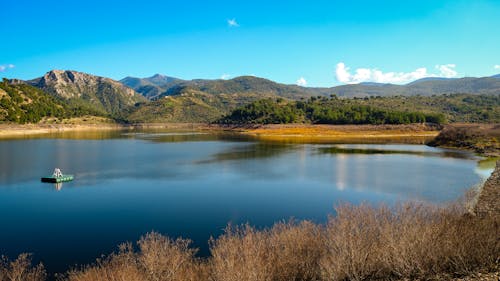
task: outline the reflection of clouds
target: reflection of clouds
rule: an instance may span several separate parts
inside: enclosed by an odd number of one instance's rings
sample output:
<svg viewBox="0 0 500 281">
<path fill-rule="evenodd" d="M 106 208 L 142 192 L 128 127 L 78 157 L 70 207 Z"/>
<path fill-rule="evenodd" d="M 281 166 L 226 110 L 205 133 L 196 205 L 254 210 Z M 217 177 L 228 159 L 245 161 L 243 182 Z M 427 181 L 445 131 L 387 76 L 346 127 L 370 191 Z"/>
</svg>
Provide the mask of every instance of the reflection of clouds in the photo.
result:
<svg viewBox="0 0 500 281">
<path fill-rule="evenodd" d="M 343 191 L 346 187 L 346 175 L 347 169 L 346 165 L 347 155 L 343 154 L 338 154 L 336 157 L 336 169 L 337 167 L 336 176 L 337 174 L 336 181 L 336 186 L 339 191 Z"/>
<path fill-rule="evenodd" d="M 302 179 L 306 177 L 307 160 L 308 150 L 305 148 L 307 148 L 305 145 L 301 147 L 299 151 L 299 164 L 300 164 L 298 168 L 299 170 L 299 174 Z"/>
</svg>

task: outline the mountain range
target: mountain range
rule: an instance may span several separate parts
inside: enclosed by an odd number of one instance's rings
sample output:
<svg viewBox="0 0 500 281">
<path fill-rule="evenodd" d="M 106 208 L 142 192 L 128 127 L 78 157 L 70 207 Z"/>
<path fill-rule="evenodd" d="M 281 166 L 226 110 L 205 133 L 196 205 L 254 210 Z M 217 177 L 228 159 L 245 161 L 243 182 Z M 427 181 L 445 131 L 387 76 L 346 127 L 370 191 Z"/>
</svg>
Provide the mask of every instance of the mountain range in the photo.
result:
<svg viewBox="0 0 500 281">
<path fill-rule="evenodd" d="M 141 78 L 127 77 L 119 81 L 125 85 L 132 88 L 149 99 L 153 100 L 166 96 L 179 94 L 188 90 L 193 90 L 213 94 L 242 94 L 247 93 L 270 94 L 293 99 L 314 96 L 326 96 L 335 95 L 343 97 L 396 96 L 394 95 L 411 96 L 417 95 L 426 96 L 459 93 L 484 94 L 500 94 L 500 74 L 496 76 L 476 78 L 472 77 L 460 78 L 438 78 L 430 77 L 420 79 L 404 85 L 373 83 L 363 83 L 337 86 L 328 88 L 314 87 L 304 87 L 279 83 L 269 80 L 252 76 L 242 76 L 227 80 L 205 80 L 201 79 L 189 80 L 184 80 L 157 74 L 148 78 Z"/>
<path fill-rule="evenodd" d="M 147 78 L 127 77 L 119 81 L 76 71 L 66 70 L 52 70 L 38 78 L 25 81 L 17 79 L 8 80 L 11 85 L 26 85 L 22 87 L 10 88 L 11 92 L 15 91 L 19 92 L 28 91 L 30 95 L 43 93 L 51 97 L 51 101 L 65 105 L 66 110 L 78 113 L 87 112 L 135 122 L 197 122 L 217 119 L 238 107 L 263 98 L 281 98 L 295 100 L 307 99 L 320 96 L 325 97 L 335 96 L 345 98 L 354 98 L 402 96 L 429 96 L 459 93 L 496 95 L 500 95 L 500 75 L 476 78 L 470 77 L 453 79 L 449 78 L 425 78 L 403 85 L 372 83 L 364 83 L 329 87 L 305 87 L 278 83 L 267 79 L 251 76 L 242 76 L 227 80 L 218 79 L 214 80 L 200 79 L 188 80 L 157 74 Z M 4 104 L 11 104 L 17 99 L 8 99 L 4 93 L 0 98 L 6 98 Z M 29 85 L 42 91 L 29 90 Z M 23 108 L 20 103 L 17 108 Z"/>
</svg>

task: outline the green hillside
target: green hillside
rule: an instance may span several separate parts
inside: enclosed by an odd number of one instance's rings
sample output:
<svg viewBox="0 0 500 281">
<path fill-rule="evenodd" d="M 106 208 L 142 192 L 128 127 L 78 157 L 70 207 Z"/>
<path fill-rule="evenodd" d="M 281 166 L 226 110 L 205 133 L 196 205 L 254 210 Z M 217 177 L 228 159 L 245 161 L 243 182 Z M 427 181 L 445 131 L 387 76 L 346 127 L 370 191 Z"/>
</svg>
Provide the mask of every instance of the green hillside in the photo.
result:
<svg viewBox="0 0 500 281">
<path fill-rule="evenodd" d="M 307 100 L 297 101 L 284 100 L 280 98 L 259 100 L 252 103 L 236 109 L 226 116 L 218 120 L 219 123 L 234 124 L 301 123 L 326 124 L 403 124 L 429 122 L 433 123 L 456 122 L 500 122 L 500 95 L 474 95 L 458 94 L 429 97 L 384 97 L 356 99 L 340 99 L 335 96 L 330 98 L 322 97 L 313 97 Z"/>
<path fill-rule="evenodd" d="M 41 90 L 29 85 L 20 83 L 16 84 L 10 83 L 6 78 L 0 84 L 0 122 L 27 123 L 37 123 L 45 117 L 67 118 L 85 115 L 98 115 L 99 113 L 89 108 L 75 104 L 69 104 L 48 94 Z"/>
<path fill-rule="evenodd" d="M 124 113 L 124 117 L 130 122 L 211 122 L 216 120 L 229 113 L 236 108 L 260 99 L 267 97 L 274 97 L 274 95 L 236 94 L 223 94 L 215 95 L 189 89 L 184 89 L 180 94 L 172 96 L 165 96 L 154 101 L 138 104 Z"/>
</svg>

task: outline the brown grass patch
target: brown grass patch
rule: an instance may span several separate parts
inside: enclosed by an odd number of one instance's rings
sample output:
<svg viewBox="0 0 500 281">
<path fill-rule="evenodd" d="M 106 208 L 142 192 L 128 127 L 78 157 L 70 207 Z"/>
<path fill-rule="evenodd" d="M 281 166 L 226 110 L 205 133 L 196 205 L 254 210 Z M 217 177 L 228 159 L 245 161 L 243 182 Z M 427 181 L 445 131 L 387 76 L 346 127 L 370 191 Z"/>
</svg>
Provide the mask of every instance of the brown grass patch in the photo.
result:
<svg viewBox="0 0 500 281">
<path fill-rule="evenodd" d="M 439 127 L 419 124 L 405 125 L 318 125 L 296 124 L 290 125 L 266 125 L 248 128 L 241 128 L 242 134 L 252 135 L 264 140 L 277 141 L 325 142 L 392 142 L 415 143 L 424 143 L 433 139 L 439 132 Z"/>
</svg>

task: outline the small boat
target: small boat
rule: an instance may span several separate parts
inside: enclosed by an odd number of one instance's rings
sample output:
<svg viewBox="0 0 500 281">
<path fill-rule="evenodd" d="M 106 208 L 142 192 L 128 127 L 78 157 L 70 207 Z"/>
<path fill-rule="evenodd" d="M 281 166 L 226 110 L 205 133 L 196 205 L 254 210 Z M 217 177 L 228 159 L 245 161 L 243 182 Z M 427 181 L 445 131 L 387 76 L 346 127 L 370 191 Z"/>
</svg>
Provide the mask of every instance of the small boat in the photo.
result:
<svg viewBox="0 0 500 281">
<path fill-rule="evenodd" d="M 59 183 L 64 182 L 71 181 L 74 179 L 73 175 L 63 175 L 60 169 L 56 167 L 52 175 L 53 176 L 43 177 L 41 179 L 41 181 L 44 182 L 55 183 Z"/>
</svg>

